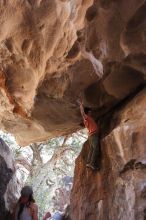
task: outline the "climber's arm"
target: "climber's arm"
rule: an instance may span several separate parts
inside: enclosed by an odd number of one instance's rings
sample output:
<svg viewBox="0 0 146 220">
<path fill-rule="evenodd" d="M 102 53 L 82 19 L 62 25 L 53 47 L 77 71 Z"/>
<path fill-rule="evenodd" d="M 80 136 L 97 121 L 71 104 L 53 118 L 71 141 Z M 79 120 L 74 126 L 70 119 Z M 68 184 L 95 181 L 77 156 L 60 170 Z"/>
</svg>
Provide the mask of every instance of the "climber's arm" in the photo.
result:
<svg viewBox="0 0 146 220">
<path fill-rule="evenodd" d="M 78 100 L 78 103 L 80 107 L 80 111 L 83 118 L 84 120 L 86 117 L 86 115 L 84 111 L 83 102 L 80 100 Z"/>
</svg>

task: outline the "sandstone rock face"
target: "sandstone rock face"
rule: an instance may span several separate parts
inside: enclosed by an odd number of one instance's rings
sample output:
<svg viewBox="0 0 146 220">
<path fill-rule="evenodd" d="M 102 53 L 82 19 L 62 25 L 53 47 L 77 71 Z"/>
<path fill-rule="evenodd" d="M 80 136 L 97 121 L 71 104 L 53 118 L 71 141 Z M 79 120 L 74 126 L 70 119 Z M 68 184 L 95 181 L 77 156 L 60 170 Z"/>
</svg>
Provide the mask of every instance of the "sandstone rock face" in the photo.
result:
<svg viewBox="0 0 146 220">
<path fill-rule="evenodd" d="M 20 187 L 21 186 L 17 179 L 15 172 L 15 167 L 11 152 L 10 151 L 8 147 L 2 139 L 0 139 L 0 178 L 1 176 L 0 185 L 0 219 L 3 220 L 8 220 L 9 216 L 9 213 L 7 212 L 12 212 L 13 209 L 19 195 Z"/>
<path fill-rule="evenodd" d="M 92 220 L 142 220 L 146 219 L 146 149 L 145 145 L 146 141 L 146 116 L 145 112 L 146 100 L 146 89 L 144 89 L 126 105 L 121 107 L 118 111 L 117 108 L 113 113 L 103 118 L 102 125 L 102 134 L 101 143 L 102 155 L 101 172 L 95 172 L 85 167 L 88 151 L 88 143 L 85 144 L 79 156 L 76 161 L 74 184 L 71 197 L 71 215 L 72 219 L 85 220 L 85 219 Z"/>
<path fill-rule="evenodd" d="M 146 8 L 146 1 L 144 0 L 80 0 L 26 0 L 21 1 L 17 0 L 5 1 L 0 1 L 0 23 L 1 27 L 0 34 L 0 124 L 2 129 L 14 134 L 21 145 L 26 145 L 31 142 L 44 140 L 48 138 L 73 132 L 79 129 L 81 120 L 76 100 L 80 92 L 84 94 L 84 100 L 86 104 L 96 108 L 98 117 L 107 112 L 115 105 L 145 83 L 145 79 L 146 67 L 145 62 L 146 42 L 146 16 L 145 12 Z"/>
</svg>

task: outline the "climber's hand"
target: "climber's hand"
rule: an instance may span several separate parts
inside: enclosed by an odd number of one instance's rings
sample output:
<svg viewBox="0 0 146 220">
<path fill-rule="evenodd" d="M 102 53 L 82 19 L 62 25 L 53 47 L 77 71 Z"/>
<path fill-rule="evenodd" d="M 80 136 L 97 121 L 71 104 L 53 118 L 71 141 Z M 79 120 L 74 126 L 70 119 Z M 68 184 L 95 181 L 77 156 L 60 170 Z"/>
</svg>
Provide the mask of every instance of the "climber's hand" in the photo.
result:
<svg viewBox="0 0 146 220">
<path fill-rule="evenodd" d="M 78 97 L 77 102 L 79 105 L 83 105 L 83 101 L 79 98 Z"/>
</svg>

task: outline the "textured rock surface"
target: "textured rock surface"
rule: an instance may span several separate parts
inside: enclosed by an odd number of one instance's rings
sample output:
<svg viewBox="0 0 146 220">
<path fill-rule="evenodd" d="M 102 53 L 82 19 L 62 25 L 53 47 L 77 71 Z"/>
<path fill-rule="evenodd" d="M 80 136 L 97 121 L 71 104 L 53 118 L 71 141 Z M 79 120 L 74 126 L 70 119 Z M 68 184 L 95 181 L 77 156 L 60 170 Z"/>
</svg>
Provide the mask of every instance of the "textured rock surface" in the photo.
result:
<svg viewBox="0 0 146 220">
<path fill-rule="evenodd" d="M 85 168 L 88 149 L 88 143 L 85 143 L 81 153 L 77 159 L 76 164 L 74 182 L 71 199 L 71 211 L 72 219 L 85 220 L 85 219 L 92 220 L 142 220 L 146 219 L 146 149 L 145 145 L 146 141 L 146 115 L 145 111 L 146 101 L 146 89 L 144 89 L 126 105 L 103 118 L 101 146 L 102 150 L 102 168 L 100 172 L 96 172 Z"/>
<path fill-rule="evenodd" d="M 2 139 L 0 138 L 0 179 L 0 219 L 3 220 L 8 220 L 9 216 L 8 212 L 10 211 L 11 212 L 14 207 L 14 205 L 16 202 L 19 195 L 20 188 L 20 184 L 17 179 L 16 177 L 15 170 L 14 162 L 12 156 L 12 155 L 8 147 Z"/>
<path fill-rule="evenodd" d="M 146 8 L 146 0 L 94 0 L 29 0 L 21 1 L 17 0 L 5 1 L 0 1 L 0 23 L 1 27 L 0 34 L 0 125 L 3 130 L 8 131 L 16 136 L 18 142 L 23 145 L 36 141 L 40 141 L 55 136 L 73 132 L 79 128 L 80 120 L 80 116 L 78 108 L 76 104 L 76 100 L 80 92 L 84 93 L 85 103 L 96 108 L 98 115 L 108 111 L 112 107 L 131 93 L 145 82 L 146 64 L 145 65 L 146 39 L 146 16 L 145 12 Z M 99 82 L 103 69 L 105 74 Z"/>
</svg>

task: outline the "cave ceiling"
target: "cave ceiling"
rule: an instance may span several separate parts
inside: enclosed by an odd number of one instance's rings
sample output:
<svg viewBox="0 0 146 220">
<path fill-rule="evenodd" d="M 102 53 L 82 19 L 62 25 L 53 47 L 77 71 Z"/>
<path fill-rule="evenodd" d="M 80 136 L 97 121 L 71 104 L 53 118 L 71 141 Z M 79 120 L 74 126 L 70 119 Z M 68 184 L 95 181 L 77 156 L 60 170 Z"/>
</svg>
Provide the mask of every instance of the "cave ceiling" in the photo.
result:
<svg viewBox="0 0 146 220">
<path fill-rule="evenodd" d="M 103 114 L 141 87 L 145 85 L 146 63 L 146 0 L 73 0 L 23 0 L 0 1 L 0 112 L 0 121 L 1 129 L 14 135 L 19 144 L 24 146 L 30 143 L 45 140 L 49 138 L 72 133 L 80 129 L 82 120 L 76 100 L 82 94 L 85 105 L 93 107 L 97 113 L 97 117 Z"/>
</svg>

